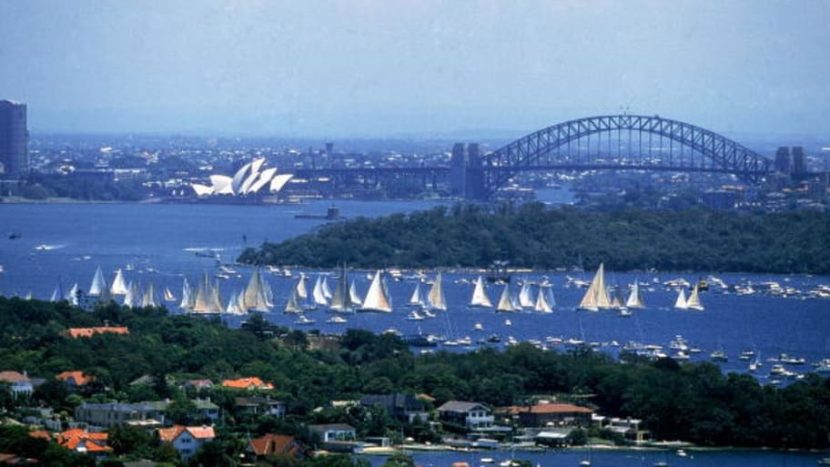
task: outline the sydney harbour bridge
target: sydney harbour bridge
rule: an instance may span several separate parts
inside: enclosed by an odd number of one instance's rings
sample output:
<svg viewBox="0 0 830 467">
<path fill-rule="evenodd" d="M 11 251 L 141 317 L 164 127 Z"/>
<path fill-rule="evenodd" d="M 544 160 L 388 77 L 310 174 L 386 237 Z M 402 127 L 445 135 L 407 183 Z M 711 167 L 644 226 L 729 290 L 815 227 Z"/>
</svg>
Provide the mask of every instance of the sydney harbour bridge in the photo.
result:
<svg viewBox="0 0 830 467">
<path fill-rule="evenodd" d="M 568 171 L 620 170 L 691 172 L 731 174 L 746 184 L 758 184 L 774 171 L 772 161 L 737 142 L 709 130 L 687 123 L 658 116 L 628 115 L 624 114 L 589 117 L 562 122 L 531 133 L 487 154 L 482 154 L 477 144 L 455 144 L 449 166 L 431 166 L 354 168 L 322 168 L 298 170 L 296 176 L 310 178 L 325 176 L 343 182 L 358 180 L 370 183 L 393 183 L 404 178 L 420 180 L 424 185 L 443 183 L 451 188 L 452 193 L 469 199 L 484 200 L 491 198 L 521 173 L 531 171 L 561 172 Z"/>
</svg>

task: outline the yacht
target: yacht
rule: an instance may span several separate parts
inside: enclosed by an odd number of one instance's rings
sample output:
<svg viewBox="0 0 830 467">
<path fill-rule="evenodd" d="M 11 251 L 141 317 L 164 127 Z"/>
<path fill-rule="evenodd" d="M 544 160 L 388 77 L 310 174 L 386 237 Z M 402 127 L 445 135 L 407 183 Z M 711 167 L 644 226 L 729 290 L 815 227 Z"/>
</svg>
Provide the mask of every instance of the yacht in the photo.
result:
<svg viewBox="0 0 830 467">
<path fill-rule="evenodd" d="M 477 322 L 477 323 L 474 324 L 474 330 L 479 331 L 483 331 L 483 326 L 482 324 Z"/>
<path fill-rule="evenodd" d="M 299 316 L 294 322 L 294 324 L 301 325 L 311 325 L 316 323 L 316 320 L 309 318 L 304 315 L 299 315 Z"/>
<path fill-rule="evenodd" d="M 348 322 L 345 318 L 344 318 L 340 316 L 336 315 L 326 320 L 327 323 L 334 324 L 344 324 Z"/>
<path fill-rule="evenodd" d="M 717 351 L 713 351 L 710 355 L 710 359 L 715 362 L 728 362 L 728 357 L 724 351 L 720 350 L 715 350 Z"/>
<path fill-rule="evenodd" d="M 406 319 L 412 321 L 421 321 L 425 319 L 421 314 L 419 314 L 417 310 L 413 310 L 407 315 Z"/>
</svg>

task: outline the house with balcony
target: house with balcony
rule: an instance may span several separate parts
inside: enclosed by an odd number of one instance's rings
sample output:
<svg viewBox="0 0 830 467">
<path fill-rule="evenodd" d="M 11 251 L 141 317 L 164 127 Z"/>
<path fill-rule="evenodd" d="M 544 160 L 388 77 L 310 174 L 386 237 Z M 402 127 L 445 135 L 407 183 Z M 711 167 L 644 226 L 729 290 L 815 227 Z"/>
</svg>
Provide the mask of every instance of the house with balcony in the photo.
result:
<svg viewBox="0 0 830 467">
<path fill-rule="evenodd" d="M 494 421 L 494 417 L 491 409 L 481 403 L 462 401 L 448 401 L 437 409 L 441 421 L 464 427 L 470 430 L 488 429 L 493 427 Z"/>
</svg>

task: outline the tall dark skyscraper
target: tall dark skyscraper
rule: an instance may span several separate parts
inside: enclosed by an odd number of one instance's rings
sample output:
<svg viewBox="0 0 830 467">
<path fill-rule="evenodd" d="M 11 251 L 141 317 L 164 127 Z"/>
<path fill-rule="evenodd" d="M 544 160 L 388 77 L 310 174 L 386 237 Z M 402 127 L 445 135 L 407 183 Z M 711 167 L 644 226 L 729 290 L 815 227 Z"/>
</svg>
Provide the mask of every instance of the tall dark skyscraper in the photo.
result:
<svg viewBox="0 0 830 467">
<path fill-rule="evenodd" d="M 4 173 L 0 177 L 5 178 L 20 178 L 26 175 L 29 170 L 27 118 L 27 106 L 23 104 L 7 100 L 0 100 L 0 161 L 4 167 Z"/>
</svg>

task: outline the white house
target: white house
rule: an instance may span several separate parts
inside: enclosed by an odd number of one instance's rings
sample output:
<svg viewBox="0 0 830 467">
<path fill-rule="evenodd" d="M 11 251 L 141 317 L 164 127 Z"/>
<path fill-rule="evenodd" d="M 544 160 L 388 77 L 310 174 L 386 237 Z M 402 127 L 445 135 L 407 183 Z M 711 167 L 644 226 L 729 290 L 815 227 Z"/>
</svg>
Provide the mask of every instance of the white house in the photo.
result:
<svg viewBox="0 0 830 467">
<path fill-rule="evenodd" d="M 494 421 L 494 417 L 491 410 L 484 405 L 476 402 L 454 401 L 448 401 L 437 409 L 441 420 L 464 426 L 473 430 L 477 429 L 492 428 Z"/>
<path fill-rule="evenodd" d="M 0 374 L 0 383 L 7 383 L 13 396 L 18 397 L 22 396 L 27 397 L 32 395 L 33 391 L 33 387 L 31 379 L 28 376 L 25 371 L 22 374 L 16 371 L 2 371 Z"/>
<path fill-rule="evenodd" d="M 159 437 L 162 442 L 170 442 L 183 460 L 187 460 L 195 454 L 201 446 L 215 438 L 215 433 L 213 427 L 207 426 L 195 426 L 191 427 L 175 425 L 169 428 L 159 429 Z"/>
</svg>

